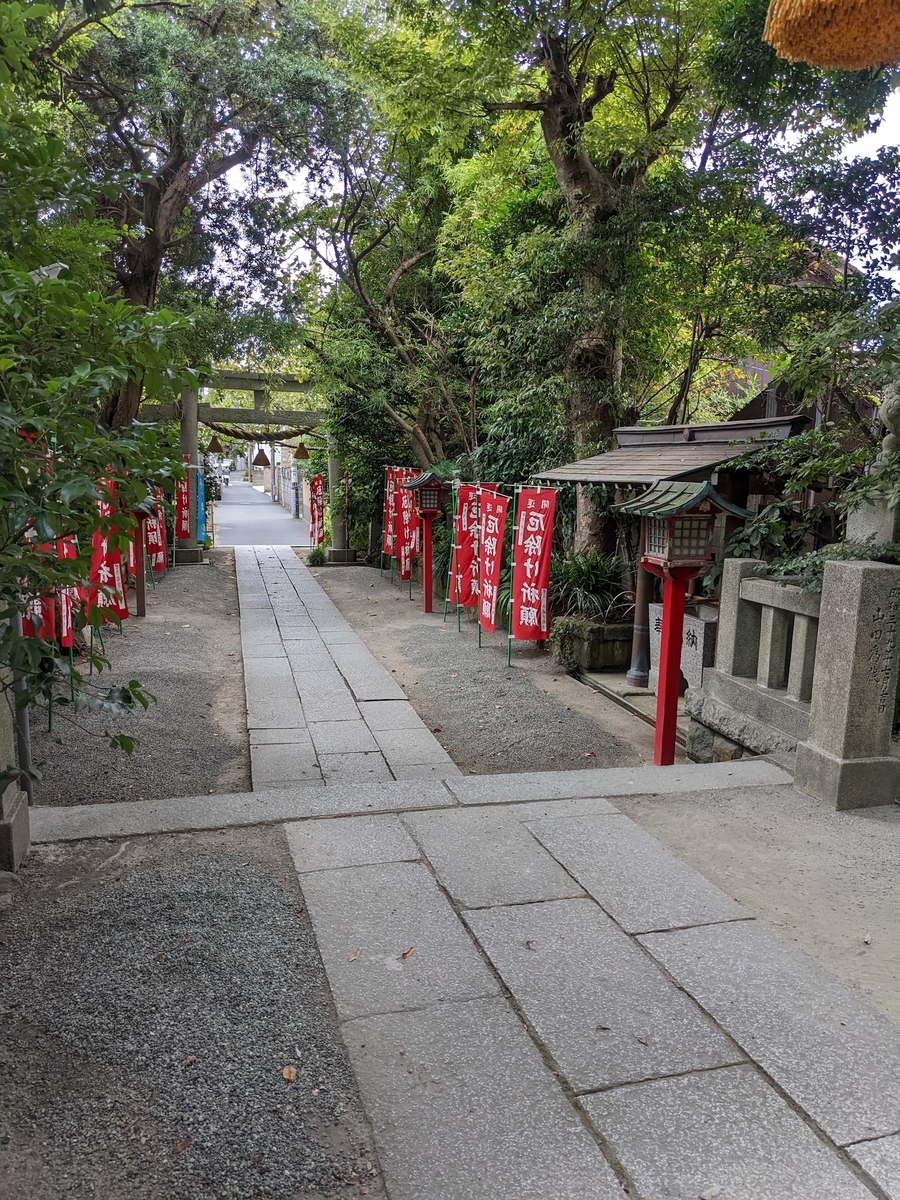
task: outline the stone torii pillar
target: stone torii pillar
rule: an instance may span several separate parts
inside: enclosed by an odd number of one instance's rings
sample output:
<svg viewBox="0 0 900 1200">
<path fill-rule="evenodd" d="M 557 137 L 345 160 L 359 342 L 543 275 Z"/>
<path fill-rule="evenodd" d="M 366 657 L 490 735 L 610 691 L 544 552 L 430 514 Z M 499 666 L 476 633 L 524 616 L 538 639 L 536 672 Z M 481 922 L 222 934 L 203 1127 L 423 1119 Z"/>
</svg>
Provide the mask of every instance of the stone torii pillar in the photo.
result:
<svg viewBox="0 0 900 1200">
<path fill-rule="evenodd" d="M 355 560 L 355 551 L 348 549 L 348 533 L 347 514 L 343 510 L 343 463 L 336 454 L 333 445 L 329 442 L 328 451 L 328 482 L 331 511 L 331 546 L 327 552 L 329 562 L 346 562 Z M 341 509 L 341 516 L 336 512 L 339 504 Z"/>
<path fill-rule="evenodd" d="M 175 565 L 203 563 L 203 549 L 197 538 L 197 473 L 199 469 L 199 453 L 198 428 L 199 396 L 197 390 L 184 387 L 181 392 L 180 409 L 180 447 L 187 471 L 189 514 L 189 538 L 177 539 L 174 551 Z"/>
</svg>

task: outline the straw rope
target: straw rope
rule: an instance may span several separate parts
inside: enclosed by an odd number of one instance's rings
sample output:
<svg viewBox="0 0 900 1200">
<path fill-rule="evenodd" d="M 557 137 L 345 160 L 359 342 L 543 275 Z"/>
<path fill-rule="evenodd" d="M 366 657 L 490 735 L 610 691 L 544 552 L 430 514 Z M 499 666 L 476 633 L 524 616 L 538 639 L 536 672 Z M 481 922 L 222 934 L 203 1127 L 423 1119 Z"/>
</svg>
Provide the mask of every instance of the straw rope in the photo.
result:
<svg viewBox="0 0 900 1200">
<path fill-rule="evenodd" d="M 772 45 L 780 56 L 791 61 L 805 61 L 818 66 L 856 70 L 900 63 L 900 0 L 771 0 L 762 39 Z"/>
</svg>

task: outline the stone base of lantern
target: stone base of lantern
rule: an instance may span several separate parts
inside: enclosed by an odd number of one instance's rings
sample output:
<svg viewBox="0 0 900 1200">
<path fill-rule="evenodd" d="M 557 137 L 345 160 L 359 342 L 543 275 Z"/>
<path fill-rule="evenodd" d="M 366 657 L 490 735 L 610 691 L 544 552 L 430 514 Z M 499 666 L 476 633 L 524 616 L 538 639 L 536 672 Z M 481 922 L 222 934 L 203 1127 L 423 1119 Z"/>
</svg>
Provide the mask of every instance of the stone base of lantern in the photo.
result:
<svg viewBox="0 0 900 1200">
<path fill-rule="evenodd" d="M 340 549 L 331 547 L 326 550 L 326 557 L 329 564 L 339 564 L 352 563 L 356 562 L 356 550 L 352 548 Z"/>
</svg>

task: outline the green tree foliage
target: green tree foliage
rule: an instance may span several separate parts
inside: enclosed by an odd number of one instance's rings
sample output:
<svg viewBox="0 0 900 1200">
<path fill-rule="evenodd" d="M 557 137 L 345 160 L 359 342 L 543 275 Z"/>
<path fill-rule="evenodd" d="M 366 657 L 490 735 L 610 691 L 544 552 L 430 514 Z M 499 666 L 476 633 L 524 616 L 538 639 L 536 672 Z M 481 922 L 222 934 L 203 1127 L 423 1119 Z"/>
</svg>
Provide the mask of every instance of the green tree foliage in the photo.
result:
<svg viewBox="0 0 900 1200">
<path fill-rule="evenodd" d="M 381 137 L 349 192 L 373 202 L 395 159 L 416 150 L 420 179 L 429 179 L 428 236 L 416 241 L 426 195 L 403 180 L 407 253 L 437 246 L 415 264 L 414 326 L 449 347 L 460 381 L 471 381 L 479 460 L 526 469 L 547 465 L 541 452 L 516 453 L 524 428 L 554 429 L 563 414 L 556 461 L 604 447 L 615 424 L 727 417 L 741 405 L 747 361 L 762 360 L 789 374 L 798 400 L 829 391 L 829 409 L 870 395 L 872 379 L 850 381 L 857 342 L 847 336 L 852 324 L 870 344 L 878 305 L 891 295 L 884 271 L 896 253 L 896 161 L 890 152 L 869 163 L 846 164 L 840 156 L 847 139 L 873 125 L 896 79 L 890 72 L 826 73 L 780 60 L 761 39 L 766 0 L 611 5 L 601 2 L 446 3 L 400 0 L 389 11 L 362 4 L 331 17 L 331 34 L 348 59 L 346 70 L 362 97 L 357 110 Z M 359 288 L 333 262 L 317 281 L 329 315 L 318 351 L 374 325 L 371 308 L 354 324 Z M 378 353 L 361 353 L 361 340 L 352 339 L 356 389 L 386 395 L 382 336 Z M 413 382 L 411 402 L 440 390 L 433 364 L 420 354 L 405 377 Z M 373 264 L 394 233 L 369 223 L 364 240 L 349 242 Z M 400 334 L 394 354 L 412 352 L 401 295 L 390 316 Z M 587 542 L 596 534 L 589 505 L 581 504 L 578 535 Z M 380 271 L 382 284 L 405 259 L 398 244 Z M 881 273 L 871 279 L 845 264 L 848 255 Z M 450 410 L 428 401 L 429 418 L 441 425 Z M 825 344 L 841 347 L 828 368 Z M 373 307 L 384 309 L 383 296 L 372 286 Z"/>
<path fill-rule="evenodd" d="M 269 351 L 267 335 L 286 349 L 283 326 L 295 316 L 284 282 L 278 204 L 292 174 L 304 163 L 328 119 L 330 78 L 307 7 L 295 0 L 252 6 L 240 0 L 120 6 L 76 45 L 70 36 L 67 52 L 51 55 L 60 83 L 60 96 L 72 113 L 101 214 L 116 230 L 111 264 L 122 293 L 131 304 L 150 309 L 161 298 L 200 317 L 191 344 L 193 359 L 205 350 L 219 356 L 231 349 Z M 137 415 L 142 380 L 134 379 L 109 398 L 102 415 L 111 426 L 127 425 Z M 78 3 L 65 9 L 74 29 L 84 8 Z"/>
<path fill-rule="evenodd" d="M 134 511 L 147 503 L 150 492 L 180 469 L 159 428 L 143 426 L 115 432 L 97 425 L 97 409 L 111 390 L 140 375 L 157 394 L 171 394 L 181 381 L 171 367 L 167 341 L 178 323 L 169 312 L 146 313 L 95 289 L 105 278 L 103 261 L 113 234 L 107 222 L 93 218 L 89 204 L 91 182 L 75 166 L 65 142 L 52 128 L 52 113 L 34 101 L 37 88 L 32 62 L 38 43 L 23 21 L 11 35 L 7 24 L 0 58 L 7 76 L 17 82 L 18 100 L 5 91 L 0 106 L 0 320 L 0 685 L 5 691 L 18 676 L 17 704 L 52 699 L 117 714 L 148 699 L 139 686 L 89 689 L 81 673 L 60 656 L 53 643 L 20 635 L 18 622 L 37 598 L 86 580 L 93 535 L 98 530 L 121 542 L 134 526 Z M 106 480 L 116 483 L 118 509 L 111 518 L 100 518 L 97 500 L 107 497 Z M 77 557 L 59 560 L 55 544 L 60 537 L 76 539 Z M 33 6 L 28 15 L 41 18 L 51 10 Z M 113 740 L 127 749 L 131 739 L 121 733 Z"/>
</svg>

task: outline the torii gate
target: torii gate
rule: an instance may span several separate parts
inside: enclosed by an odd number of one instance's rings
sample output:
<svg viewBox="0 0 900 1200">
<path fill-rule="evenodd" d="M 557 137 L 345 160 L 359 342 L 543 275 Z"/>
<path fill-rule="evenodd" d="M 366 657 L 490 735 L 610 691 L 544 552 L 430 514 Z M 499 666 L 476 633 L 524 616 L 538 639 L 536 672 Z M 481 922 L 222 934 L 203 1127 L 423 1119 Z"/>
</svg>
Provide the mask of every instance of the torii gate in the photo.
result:
<svg viewBox="0 0 900 1200">
<path fill-rule="evenodd" d="M 322 412 L 288 409 L 266 410 L 261 406 L 266 393 L 299 393 L 311 391 L 314 384 L 289 376 L 270 375 L 246 371 L 215 371 L 207 377 L 204 387 L 225 390 L 254 392 L 254 409 L 244 409 L 217 407 L 199 403 L 199 391 L 183 388 L 179 402 L 164 404 L 143 404 L 138 418 L 143 421 L 174 420 L 180 421 L 180 447 L 188 466 L 190 538 L 176 540 L 174 558 L 175 564 L 202 563 L 203 549 L 197 539 L 197 492 L 196 473 L 199 468 L 198 423 L 221 423 L 247 425 L 279 424 L 283 427 L 307 430 L 321 423 Z M 329 456 L 329 487 L 333 491 L 340 477 L 340 462 Z M 342 528 L 332 528 L 334 549 L 346 551 L 346 534 Z"/>
</svg>

